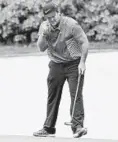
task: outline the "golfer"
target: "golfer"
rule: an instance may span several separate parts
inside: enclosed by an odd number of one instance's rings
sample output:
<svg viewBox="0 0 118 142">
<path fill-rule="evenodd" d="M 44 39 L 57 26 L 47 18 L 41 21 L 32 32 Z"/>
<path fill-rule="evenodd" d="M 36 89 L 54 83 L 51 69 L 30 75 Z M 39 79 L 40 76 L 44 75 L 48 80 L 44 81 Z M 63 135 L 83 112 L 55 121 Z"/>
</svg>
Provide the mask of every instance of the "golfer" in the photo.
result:
<svg viewBox="0 0 118 142">
<path fill-rule="evenodd" d="M 47 110 L 47 114 L 46 119 L 42 128 L 42 129 L 37 131 L 32 134 L 35 136 L 43 137 L 50 136 L 54 136 L 56 132 L 56 127 L 55 129 L 57 119 L 59 106 L 61 98 L 62 92 L 63 87 L 66 80 L 67 80 L 69 86 L 71 101 L 70 110 L 70 114 L 72 117 L 72 113 L 75 96 L 77 88 L 78 78 L 81 73 L 80 84 L 78 89 L 78 93 L 75 106 L 75 109 L 71 123 L 72 123 L 71 127 L 73 134 L 73 138 L 78 138 L 86 134 L 87 134 L 87 130 L 84 126 L 84 115 L 83 96 L 82 91 L 83 93 L 83 88 L 85 72 L 86 68 L 85 64 L 88 53 L 88 47 L 89 45 L 87 37 L 84 32 L 83 30 L 77 22 L 73 19 L 60 14 L 57 7 L 52 3 L 50 2 L 43 7 L 43 13 L 45 17 L 47 20 L 43 22 L 40 26 L 39 31 L 39 35 L 37 43 L 38 47 L 42 52 L 46 50 L 50 59 L 49 66 L 49 74 L 47 80 L 48 89 Z"/>
</svg>

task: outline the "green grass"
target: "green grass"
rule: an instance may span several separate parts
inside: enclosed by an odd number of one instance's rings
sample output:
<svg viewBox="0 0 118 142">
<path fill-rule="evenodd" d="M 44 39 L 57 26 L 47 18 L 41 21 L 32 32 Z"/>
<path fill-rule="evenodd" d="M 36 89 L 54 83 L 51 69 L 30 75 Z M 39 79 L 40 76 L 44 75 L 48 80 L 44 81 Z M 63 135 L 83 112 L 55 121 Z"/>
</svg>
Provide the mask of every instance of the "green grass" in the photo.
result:
<svg viewBox="0 0 118 142">
<path fill-rule="evenodd" d="M 33 55 L 31 56 L 41 55 L 45 55 L 46 53 L 47 52 L 42 53 L 44 52 L 39 52 L 38 47 L 37 49 L 36 43 L 32 44 L 28 45 L 30 46 L 24 45 L 0 45 L 0 57 L 7 57 L 22 56 L 27 56 L 31 55 L 29 56 Z M 105 52 L 118 51 L 118 43 L 110 44 L 102 42 L 94 43 L 93 41 L 91 44 L 90 42 L 89 52 L 95 53 L 98 52 Z"/>
</svg>

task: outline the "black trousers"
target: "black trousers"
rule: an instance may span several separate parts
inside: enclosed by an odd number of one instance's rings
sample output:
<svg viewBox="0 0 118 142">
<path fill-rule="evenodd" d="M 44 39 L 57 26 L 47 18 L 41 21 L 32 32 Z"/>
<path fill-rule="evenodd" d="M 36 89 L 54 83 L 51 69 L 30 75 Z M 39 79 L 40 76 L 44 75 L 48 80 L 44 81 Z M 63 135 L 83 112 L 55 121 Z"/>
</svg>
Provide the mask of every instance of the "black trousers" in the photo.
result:
<svg viewBox="0 0 118 142">
<path fill-rule="evenodd" d="M 66 80 L 68 81 L 70 93 L 71 100 L 70 111 L 70 115 L 72 115 L 72 110 L 75 96 L 76 92 L 77 83 L 79 74 L 78 73 L 78 67 L 80 60 L 80 59 L 65 63 L 56 63 L 52 61 L 50 61 L 49 66 L 50 69 L 49 74 L 47 79 L 48 91 L 47 109 L 47 116 L 44 124 L 44 128 L 49 132 L 51 133 L 55 133 L 56 129 L 55 128 L 56 121 L 57 119 L 59 106 L 61 98 L 62 92 L 63 87 Z M 77 127 L 83 127 L 84 115 L 83 98 L 82 93 L 84 81 L 84 75 L 82 75 L 80 80 L 80 84 L 78 92 L 78 94 L 75 107 L 74 116 L 72 120 L 73 125 L 71 126 L 72 128 L 73 133 L 75 132 Z"/>
</svg>

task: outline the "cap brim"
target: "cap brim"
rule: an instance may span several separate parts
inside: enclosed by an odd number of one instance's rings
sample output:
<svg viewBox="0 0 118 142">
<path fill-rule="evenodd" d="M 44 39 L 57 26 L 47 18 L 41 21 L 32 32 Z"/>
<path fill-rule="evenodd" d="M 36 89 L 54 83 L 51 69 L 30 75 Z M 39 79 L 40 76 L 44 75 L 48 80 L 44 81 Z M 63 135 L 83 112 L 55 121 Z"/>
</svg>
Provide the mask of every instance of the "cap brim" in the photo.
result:
<svg viewBox="0 0 118 142">
<path fill-rule="evenodd" d="M 53 11 L 49 13 L 44 15 L 46 18 L 50 17 L 55 16 L 56 12 L 54 11 Z"/>
</svg>

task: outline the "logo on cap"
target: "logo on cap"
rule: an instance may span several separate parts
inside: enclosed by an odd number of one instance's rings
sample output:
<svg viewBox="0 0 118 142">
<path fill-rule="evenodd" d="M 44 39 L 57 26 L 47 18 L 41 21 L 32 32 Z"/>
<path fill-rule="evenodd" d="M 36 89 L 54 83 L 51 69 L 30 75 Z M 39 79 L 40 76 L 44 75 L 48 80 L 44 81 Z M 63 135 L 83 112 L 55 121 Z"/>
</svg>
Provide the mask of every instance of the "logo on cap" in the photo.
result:
<svg viewBox="0 0 118 142">
<path fill-rule="evenodd" d="M 49 13 L 51 10 L 52 9 L 48 9 L 44 11 L 45 14 Z"/>
<path fill-rule="evenodd" d="M 51 3 L 46 4 L 43 8 L 43 12 L 44 14 L 48 14 L 48 13 L 56 11 L 57 8 L 55 4 L 51 2 Z"/>
</svg>

